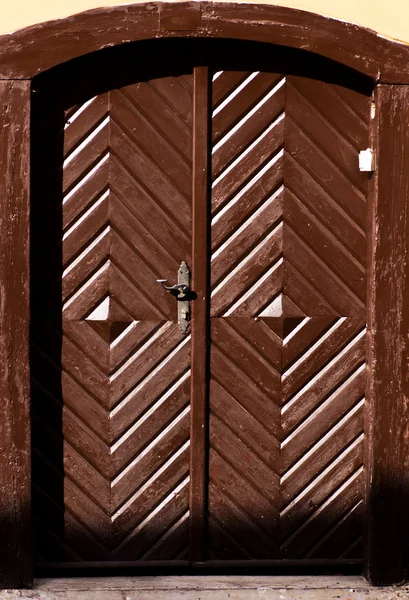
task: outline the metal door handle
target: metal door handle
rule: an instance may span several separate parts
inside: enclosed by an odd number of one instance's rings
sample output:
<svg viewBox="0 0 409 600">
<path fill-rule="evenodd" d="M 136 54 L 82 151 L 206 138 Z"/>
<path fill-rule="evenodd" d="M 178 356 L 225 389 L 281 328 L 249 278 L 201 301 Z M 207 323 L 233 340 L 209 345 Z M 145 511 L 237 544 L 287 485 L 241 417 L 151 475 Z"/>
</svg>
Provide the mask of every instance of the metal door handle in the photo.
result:
<svg viewBox="0 0 409 600">
<path fill-rule="evenodd" d="M 177 292 L 178 297 L 186 296 L 189 293 L 190 289 L 189 285 L 185 284 L 176 284 L 172 286 L 168 286 L 164 284 L 166 284 L 168 280 L 164 279 L 158 279 L 157 282 L 162 284 L 163 289 L 171 293 L 173 292 Z"/>
<path fill-rule="evenodd" d="M 187 265 L 183 260 L 178 271 L 178 283 L 172 286 L 166 285 L 169 280 L 163 279 L 159 279 L 156 281 L 162 285 L 163 289 L 175 296 L 178 302 L 178 323 L 183 334 L 187 333 L 190 319 L 190 298 L 191 294 L 190 285 L 190 272 Z"/>
</svg>

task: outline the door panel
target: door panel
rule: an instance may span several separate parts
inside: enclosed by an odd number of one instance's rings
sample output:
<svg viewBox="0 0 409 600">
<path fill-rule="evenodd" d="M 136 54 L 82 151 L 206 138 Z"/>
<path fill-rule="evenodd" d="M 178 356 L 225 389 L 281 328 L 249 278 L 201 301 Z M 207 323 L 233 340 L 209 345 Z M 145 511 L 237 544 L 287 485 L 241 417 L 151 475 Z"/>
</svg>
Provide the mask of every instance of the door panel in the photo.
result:
<svg viewBox="0 0 409 600">
<path fill-rule="evenodd" d="M 239 83 L 227 72 L 222 72 L 213 79 L 213 114 L 212 181 L 211 268 L 212 293 L 211 306 L 211 316 L 226 316 L 255 315 L 274 298 L 281 285 L 283 229 L 282 218 L 284 111 L 284 79 L 280 75 L 261 73 L 246 73 Z M 221 135 L 219 121 L 225 124 Z M 254 287 L 258 293 L 252 293 Z"/>
<path fill-rule="evenodd" d="M 38 519 L 37 546 L 42 562 L 167 560 L 183 557 L 188 545 L 187 529 L 189 480 L 190 336 L 182 335 L 177 323 L 177 302 L 154 281 L 163 277 L 174 283 L 181 261 L 191 262 L 191 213 L 192 77 L 184 76 L 143 82 L 101 94 L 66 111 L 61 214 L 63 223 L 60 270 L 62 301 L 51 308 L 34 330 L 34 360 L 41 360 L 43 368 L 35 368 L 35 409 L 45 431 L 55 428 L 53 413 L 62 409 L 62 449 L 54 455 L 57 464 L 62 450 L 64 462 L 49 468 L 48 434 L 44 439 L 35 430 L 35 469 L 37 504 L 64 508 L 62 524 L 57 515 L 51 526 L 45 513 Z M 52 242 L 60 240 L 45 239 L 42 249 L 42 268 L 51 270 Z M 62 373 L 54 391 L 50 383 L 50 368 Z"/>
<path fill-rule="evenodd" d="M 213 76 L 213 145 L 211 295 L 209 515 L 210 556 L 215 560 L 359 558 L 362 533 L 365 362 L 366 245 L 366 211 L 367 175 L 358 171 L 358 152 L 369 145 L 369 97 L 337 86 L 306 78 L 263 73 L 219 72 Z"/>
<path fill-rule="evenodd" d="M 213 559 L 261 559 L 267 557 L 273 559 L 279 557 L 279 549 L 277 545 L 280 501 L 280 481 L 279 477 L 280 457 L 280 340 L 270 326 L 269 317 L 256 322 L 251 318 L 212 318 L 211 335 L 212 345 L 211 349 L 210 418 L 209 504 L 210 520 L 210 554 Z M 230 547 L 231 540 L 238 546 L 233 553 Z"/>
</svg>

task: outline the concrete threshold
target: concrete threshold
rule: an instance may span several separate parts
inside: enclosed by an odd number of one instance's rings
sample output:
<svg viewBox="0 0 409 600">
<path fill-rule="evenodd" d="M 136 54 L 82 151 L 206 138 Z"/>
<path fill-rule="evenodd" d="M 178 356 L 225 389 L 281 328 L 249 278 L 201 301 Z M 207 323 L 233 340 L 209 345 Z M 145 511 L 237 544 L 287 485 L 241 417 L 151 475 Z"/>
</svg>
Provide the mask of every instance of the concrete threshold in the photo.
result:
<svg viewBox="0 0 409 600">
<path fill-rule="evenodd" d="M 0 600 L 22 599 L 33 600 L 319 600 L 409 600 L 409 586 L 394 588 L 377 588 L 370 586 L 366 580 L 358 576 L 235 576 L 159 576 L 151 577 L 79 578 L 37 579 L 32 590 L 0 590 Z"/>
</svg>

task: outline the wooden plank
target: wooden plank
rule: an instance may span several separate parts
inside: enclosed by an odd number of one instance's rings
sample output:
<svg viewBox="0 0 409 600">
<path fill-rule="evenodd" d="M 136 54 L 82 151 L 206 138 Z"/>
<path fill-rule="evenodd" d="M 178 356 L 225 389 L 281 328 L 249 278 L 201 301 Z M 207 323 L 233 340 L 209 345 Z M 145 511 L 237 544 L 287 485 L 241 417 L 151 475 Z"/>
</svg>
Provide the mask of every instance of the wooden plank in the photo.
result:
<svg viewBox="0 0 409 600">
<path fill-rule="evenodd" d="M 282 425 L 285 431 L 291 431 L 296 427 L 314 410 L 322 403 L 329 392 L 337 389 L 342 383 L 347 378 L 365 362 L 365 352 L 366 346 L 365 331 L 356 337 L 344 348 L 337 352 L 333 339 L 327 339 L 321 347 L 321 353 L 325 352 L 325 345 L 332 346 L 336 352 L 332 354 L 325 366 L 319 365 L 317 369 L 310 374 L 306 383 L 297 393 L 295 402 L 289 402 L 282 412 Z M 297 386 L 297 375 L 293 381 Z M 317 355 L 314 362 L 317 363 Z"/>
<path fill-rule="evenodd" d="M 331 393 L 327 399 L 320 405 L 319 410 L 314 412 L 298 426 L 296 430 L 289 436 L 287 431 L 283 432 L 286 437 L 281 448 L 281 467 L 283 473 L 298 461 L 311 448 L 319 441 L 333 428 L 340 419 L 340 416 L 349 412 L 358 405 L 364 394 L 365 388 L 365 372 L 363 367 L 356 371 L 340 386 L 335 391 L 329 390 Z"/>
<path fill-rule="evenodd" d="M 266 318 L 268 324 L 262 319 L 257 321 L 252 319 L 237 319 L 233 317 L 231 318 L 225 318 L 222 320 L 232 327 L 240 331 L 240 333 L 252 346 L 262 356 L 278 371 L 281 367 L 281 338 L 278 337 L 269 326 L 269 317 Z"/>
<path fill-rule="evenodd" d="M 263 166 L 278 153 L 283 144 L 284 134 L 284 121 L 281 119 L 274 122 L 271 129 L 268 134 L 260 135 L 249 153 L 243 155 L 242 159 L 237 163 L 235 163 L 224 177 L 215 181 L 214 184 L 212 198 L 212 211 L 215 212 L 221 210 L 240 188 L 252 179 L 259 169 Z"/>
<path fill-rule="evenodd" d="M 254 211 L 254 218 L 239 232 L 239 225 L 231 227 L 229 233 L 238 233 L 230 238 L 225 248 L 221 248 L 218 254 L 213 257 L 212 264 L 211 280 L 213 289 L 225 277 L 245 258 L 249 255 L 252 249 L 260 243 L 263 235 L 265 235 L 277 226 L 279 221 L 282 216 L 282 207 L 281 198 L 280 196 L 271 201 L 268 201 L 256 211 Z M 224 217 L 220 220 L 224 221 Z M 229 214 L 231 220 L 231 214 Z"/>
<path fill-rule="evenodd" d="M 365 305 L 349 288 L 325 262 L 318 256 L 316 251 L 308 246 L 294 230 L 286 223 L 285 231 L 284 235 L 285 239 L 285 245 L 286 257 L 288 263 L 299 271 L 315 290 L 321 296 L 336 310 L 339 315 L 346 316 L 363 317 L 365 313 Z M 303 312 L 309 312 L 310 307 L 306 307 Z"/>
<path fill-rule="evenodd" d="M 302 528 L 304 524 L 315 512 L 320 505 L 350 477 L 362 466 L 363 443 L 361 438 L 358 442 L 350 446 L 336 461 L 332 462 L 328 468 L 321 472 L 313 479 L 304 493 L 293 501 L 287 509 L 281 512 L 280 526 L 280 530 L 283 540 L 287 538 L 295 531 Z M 334 553 L 335 548 L 330 548 L 330 552 Z M 362 521 L 360 524 L 362 529 Z M 323 557 L 328 558 L 324 554 Z"/>
<path fill-rule="evenodd" d="M 304 460 L 300 461 L 292 471 L 291 474 L 286 474 L 282 477 L 281 482 L 282 496 L 283 506 L 289 505 L 302 490 L 308 487 L 315 477 L 331 464 L 349 446 L 350 446 L 357 437 L 362 434 L 364 421 L 363 401 L 355 407 L 332 428 L 305 456 Z"/>
<path fill-rule="evenodd" d="M 253 113 L 251 119 L 242 119 L 238 128 L 235 119 L 231 119 L 230 129 L 224 140 L 219 140 L 212 154 L 212 172 L 213 178 L 218 177 L 225 168 L 258 137 L 260 133 L 265 131 L 279 116 L 284 111 L 285 95 L 285 85 L 278 85 L 279 77 L 277 74 L 275 83 L 276 91 L 272 95 L 272 89 L 268 93 L 268 100 L 260 101 L 257 109 L 253 106 Z M 243 113 L 242 117 L 246 117 L 246 113 L 243 109 L 251 107 L 251 102 L 247 102 L 247 107 L 242 107 Z M 220 79 L 218 78 L 215 83 Z"/>
<path fill-rule="evenodd" d="M 240 358 L 240 369 L 258 388 L 263 391 L 271 398 L 275 400 L 280 397 L 280 390 L 281 384 L 279 371 L 273 366 L 271 361 L 264 358 L 250 341 L 246 340 L 241 331 L 240 321 L 244 319 L 234 319 L 235 328 L 225 319 L 213 319 L 211 330 L 212 332 L 212 341 L 221 351 L 230 356 L 234 355 L 236 359 Z"/>
<path fill-rule="evenodd" d="M 173 426 L 165 429 L 163 433 L 159 444 L 153 444 L 145 451 L 140 459 L 129 466 L 127 477 L 117 479 L 112 486 L 112 496 L 111 500 L 116 509 L 131 496 L 132 492 L 131 486 L 137 489 L 149 478 L 152 473 L 156 473 L 165 462 L 169 460 L 174 453 L 174 449 L 182 447 L 189 439 L 190 423 L 190 415 L 188 411 L 183 411 L 182 417 L 175 422 Z"/>
<path fill-rule="evenodd" d="M 313 144 L 319 148 L 331 162 L 350 182 L 361 193 L 366 194 L 367 184 L 367 178 L 364 173 L 356 169 L 356 153 L 367 143 L 368 133 L 367 127 L 363 127 L 366 137 L 361 143 L 362 144 L 358 150 L 351 145 L 341 129 L 330 123 L 327 116 L 319 109 L 312 104 L 310 98 L 304 96 L 303 90 L 293 85 L 291 76 L 287 80 L 286 99 L 286 111 L 290 116 L 292 121 L 300 127 Z M 355 123 L 361 124 L 359 119 L 355 118 L 349 128 L 353 132 Z M 334 107 L 330 104 L 334 122 L 337 116 Z M 369 102 L 366 102 L 367 108 L 369 113 Z M 331 89 L 328 85 L 326 89 Z"/>
<path fill-rule="evenodd" d="M 364 194 L 353 186 L 349 180 L 333 163 L 320 148 L 316 146 L 311 138 L 292 120 L 291 113 L 287 116 L 285 125 L 286 133 L 286 141 L 285 148 L 287 153 L 308 173 L 310 177 L 320 184 L 327 194 L 327 198 L 340 207 L 350 218 L 356 226 L 365 232 L 366 228 L 367 209 Z"/>
<path fill-rule="evenodd" d="M 211 411 L 220 421 L 228 424 L 231 431 L 260 458 L 269 464 L 279 464 L 279 442 L 273 438 L 271 436 L 265 427 L 228 393 L 222 386 L 212 379 L 210 383 Z M 242 427 L 245 421 L 246 426 Z"/>
<path fill-rule="evenodd" d="M 134 430 L 128 429 L 125 434 L 115 445 L 111 446 L 111 455 L 117 469 L 126 467 L 137 454 L 141 453 L 146 447 L 152 443 L 156 443 L 159 448 L 162 445 L 161 441 L 165 431 L 178 426 L 181 414 L 186 412 L 184 409 L 189 405 L 189 392 L 190 382 L 186 379 L 182 378 L 181 382 L 177 382 L 177 387 L 160 404 L 156 406 L 154 411 L 146 416 L 142 425 L 138 428 Z M 131 493 L 132 489 L 133 478 L 127 482 Z M 177 451 L 181 444 L 173 446 L 173 452 Z"/>
<path fill-rule="evenodd" d="M 265 202 L 275 194 L 282 184 L 283 176 L 283 161 L 281 156 L 277 156 L 277 160 L 258 177 L 240 196 L 235 198 L 235 201 L 223 215 L 223 218 L 220 218 L 212 224 L 212 250 L 216 250 L 220 246 L 230 237 L 231 231 L 238 227 L 256 211 Z M 274 203 L 279 209 L 280 217 L 282 213 L 282 194 L 277 193 L 275 197 Z"/>
<path fill-rule="evenodd" d="M 323 118 L 330 124 L 358 151 L 367 144 L 369 115 L 367 98 L 361 93 L 333 84 L 331 85 L 324 81 L 303 77 L 291 76 L 290 80 L 292 88 L 298 90 L 309 103 L 317 109 Z M 346 90 L 346 94 L 342 95 L 344 89 Z"/>
<path fill-rule="evenodd" d="M 367 246 L 365 234 L 331 196 L 321 187 L 320 182 L 315 180 L 288 152 L 285 157 L 286 188 L 294 194 L 310 213 L 325 223 L 326 227 L 333 236 L 347 247 L 349 251 L 362 265 L 366 265 Z M 366 148 L 369 142 L 368 135 L 361 148 Z"/>
<path fill-rule="evenodd" d="M 1 283 L 0 338 L 1 375 L 0 380 L 0 516 L 0 587 L 20 587 L 30 585 L 32 581 L 30 526 L 30 466 L 30 432 L 29 409 L 30 388 L 29 373 L 29 151 L 30 129 L 30 81 L 0 81 L 0 279 Z"/>
<path fill-rule="evenodd" d="M 265 536 L 261 536 L 254 523 L 250 518 L 241 508 L 236 505 L 228 495 L 221 494 L 218 488 L 211 483 L 209 487 L 210 505 L 210 511 L 213 515 L 217 515 L 217 519 L 225 533 L 237 543 L 243 550 L 246 554 L 255 558 L 253 565 L 258 563 L 265 555 L 275 555 L 276 551 L 276 547 L 267 534 Z M 232 557 L 240 560 L 240 555 L 236 555 Z M 223 566 L 225 562 L 223 559 Z"/>
<path fill-rule="evenodd" d="M 326 531 L 329 522 L 336 524 L 360 501 L 363 482 L 362 468 L 350 477 L 336 490 L 331 495 L 300 528 L 283 543 L 281 547 L 282 555 L 287 555 L 297 558 L 308 558 L 308 552 L 313 549 L 319 540 L 327 533 Z"/>
<path fill-rule="evenodd" d="M 318 338 L 322 336 L 325 330 L 328 329 L 335 324 L 335 319 L 331 316 L 325 317 L 318 317 L 306 319 L 302 324 L 296 334 L 292 336 L 287 340 L 283 340 L 282 355 L 282 369 L 285 370 L 309 348 Z"/>
<path fill-rule="evenodd" d="M 308 246 L 312 247 L 317 256 L 349 289 L 355 295 L 364 303 L 366 299 L 366 269 L 356 261 L 347 247 L 332 236 L 325 225 L 313 216 L 310 212 L 291 191 L 286 190 L 284 216 L 286 221 L 292 229 Z"/>
<path fill-rule="evenodd" d="M 232 128 L 245 116 L 249 109 L 249 106 L 254 107 L 272 90 L 280 78 L 280 75 L 260 72 L 252 74 L 253 78 L 247 82 L 243 89 L 236 88 L 235 94 L 225 100 L 219 111 L 216 109 L 213 115 L 212 128 L 212 138 L 214 145 Z"/>
<path fill-rule="evenodd" d="M 165 76 L 150 80 L 150 84 L 156 91 L 166 102 L 171 108 L 174 113 L 185 123 L 189 129 L 192 129 L 192 95 L 191 78 L 189 75 L 188 79 L 183 82 L 181 76 Z"/>
<path fill-rule="evenodd" d="M 146 115 L 149 115 L 150 122 L 160 131 L 165 135 L 167 139 L 186 160 L 190 165 L 192 148 L 191 135 L 191 129 L 185 124 L 184 120 L 177 115 L 166 102 L 166 96 L 161 95 L 147 82 L 139 82 L 137 85 L 128 87 L 121 92 Z M 185 120 L 188 120 L 186 115 Z"/>
<path fill-rule="evenodd" d="M 211 449 L 224 459 L 238 474 L 246 480 L 251 495 L 253 489 L 258 491 L 277 511 L 279 506 L 279 498 L 280 494 L 279 485 L 278 465 L 273 462 L 267 463 L 265 455 L 261 458 L 257 456 L 253 450 L 240 440 L 230 428 L 221 421 L 212 413 L 210 417 L 210 441 Z M 257 501 L 247 507 L 248 511 L 258 512 L 259 508 Z M 210 481 L 214 483 L 219 475 L 210 470 Z M 219 492 L 224 497 L 229 491 L 223 485 Z M 233 495 L 230 490 L 231 498 L 234 505 L 240 500 Z M 272 447 L 276 440 L 272 440 Z"/>
<path fill-rule="evenodd" d="M 203 560 L 206 540 L 207 502 L 207 447 L 208 373 L 208 353 L 209 321 L 208 316 L 209 294 L 209 226 L 210 222 L 209 173 L 209 109 L 210 103 L 209 72 L 207 67 L 196 67 L 194 71 L 193 149 L 193 189 L 192 288 L 197 296 L 192 303 L 192 360 L 191 415 L 191 452 L 190 475 L 191 479 L 190 490 L 190 561 L 195 562 Z"/>
<path fill-rule="evenodd" d="M 213 108 L 215 108 L 229 96 L 233 90 L 241 84 L 251 73 L 247 71 L 222 71 L 217 77 L 213 76 L 212 95 L 212 102 Z"/>
<path fill-rule="evenodd" d="M 255 317 L 274 297 L 266 298 L 258 297 L 254 295 L 249 298 L 248 293 L 251 287 L 261 283 L 267 271 L 272 268 L 279 259 L 283 248 L 283 227 L 280 222 L 276 227 L 262 236 L 257 246 L 223 280 L 213 290 L 211 312 L 212 316 L 230 315 L 234 316 L 251 314 L 248 308 L 253 307 Z"/>
<path fill-rule="evenodd" d="M 379 585 L 395 584 L 404 581 L 407 571 L 409 463 L 409 379 L 408 364 L 409 342 L 409 312 L 406 304 L 409 294 L 409 171 L 407 167 L 409 159 L 408 120 L 409 108 L 409 86 L 381 86 L 376 90 L 376 110 L 375 137 L 377 160 L 373 190 L 371 273 L 369 279 L 370 310 L 369 315 L 368 365 L 369 369 L 367 423 L 369 440 L 367 462 L 367 527 L 365 547 L 365 575 L 370 581 Z"/>
<path fill-rule="evenodd" d="M 189 200 L 190 205 L 191 180 L 190 157 L 182 157 L 173 147 L 171 140 L 166 133 L 166 121 L 162 118 L 162 128 L 150 123 L 151 107 L 144 107 L 148 112 L 147 117 L 137 102 L 131 102 L 126 95 L 127 87 L 124 94 L 121 90 L 112 90 L 109 94 L 112 118 L 120 127 L 137 145 L 142 151 L 144 155 L 148 157 L 160 168 L 163 173 Z M 135 86 L 129 86 L 130 90 Z"/>
<path fill-rule="evenodd" d="M 326 320 L 323 319 L 318 322 L 322 329 L 311 347 L 308 347 L 308 343 L 305 339 L 306 344 L 304 350 L 295 363 L 288 368 L 282 375 L 282 386 L 281 390 L 283 401 L 287 401 L 292 396 L 315 377 L 319 371 L 325 367 L 329 361 L 337 357 L 344 348 L 349 343 L 361 332 L 364 327 L 364 323 L 359 319 L 351 318 L 339 319 L 331 328 L 328 328 Z M 302 340 L 302 331 L 297 334 Z M 326 378 L 326 383 L 329 383 L 330 378 Z"/>
<path fill-rule="evenodd" d="M 222 387 L 227 390 L 230 395 L 245 408 L 246 412 L 260 422 L 269 432 L 273 436 L 279 437 L 280 433 L 280 414 L 278 406 L 271 401 L 270 397 L 261 390 L 258 387 L 251 379 L 244 374 L 240 366 L 224 354 L 213 343 L 211 354 L 211 368 L 212 378 Z M 235 361 L 240 361 L 240 358 L 233 354 Z"/>
</svg>

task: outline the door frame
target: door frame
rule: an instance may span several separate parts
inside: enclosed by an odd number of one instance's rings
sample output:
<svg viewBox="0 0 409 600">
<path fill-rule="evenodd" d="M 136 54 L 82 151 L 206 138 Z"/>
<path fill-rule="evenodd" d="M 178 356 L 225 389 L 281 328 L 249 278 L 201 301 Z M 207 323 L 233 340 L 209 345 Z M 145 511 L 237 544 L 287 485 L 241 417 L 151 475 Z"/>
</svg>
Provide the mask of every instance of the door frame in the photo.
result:
<svg viewBox="0 0 409 600">
<path fill-rule="evenodd" d="M 299 10 L 265 5 L 204 2 L 145 3 L 87 11 L 64 19 L 33 26 L 0 38 L 0 354 L 3 364 L 0 380 L 0 561 L 0 588 L 31 586 L 33 575 L 31 533 L 31 478 L 29 327 L 30 311 L 29 267 L 30 191 L 30 123 L 31 81 L 34 76 L 64 62 L 105 48 L 140 40 L 167 38 L 222 38 L 265 42 L 312 52 L 356 70 L 372 79 L 375 88 L 372 142 L 376 166 L 371 180 L 369 197 L 370 229 L 368 284 L 367 434 L 368 440 L 365 460 L 366 478 L 366 528 L 364 550 L 364 576 L 377 585 L 401 583 L 406 579 L 409 556 L 407 499 L 409 495 L 409 362 L 405 359 L 409 349 L 409 314 L 404 305 L 409 289 L 409 142 L 406 130 L 409 113 L 409 45 L 386 39 L 363 27 Z M 203 396 L 199 403 L 199 411 L 204 409 Z"/>
</svg>

